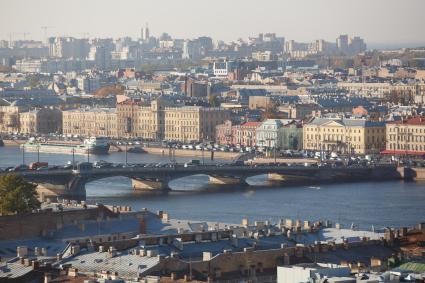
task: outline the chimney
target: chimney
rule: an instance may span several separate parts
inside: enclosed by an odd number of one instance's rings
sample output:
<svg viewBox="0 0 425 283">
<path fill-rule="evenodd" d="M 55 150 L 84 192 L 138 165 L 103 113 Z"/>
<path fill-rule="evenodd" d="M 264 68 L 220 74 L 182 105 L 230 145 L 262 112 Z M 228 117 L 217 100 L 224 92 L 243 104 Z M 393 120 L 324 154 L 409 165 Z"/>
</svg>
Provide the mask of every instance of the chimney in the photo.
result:
<svg viewBox="0 0 425 283">
<path fill-rule="evenodd" d="M 208 261 L 212 259 L 212 252 L 203 252 L 203 261 Z"/>
<path fill-rule="evenodd" d="M 28 254 L 28 247 L 24 246 L 18 246 L 17 249 L 17 257 L 26 257 Z"/>
</svg>

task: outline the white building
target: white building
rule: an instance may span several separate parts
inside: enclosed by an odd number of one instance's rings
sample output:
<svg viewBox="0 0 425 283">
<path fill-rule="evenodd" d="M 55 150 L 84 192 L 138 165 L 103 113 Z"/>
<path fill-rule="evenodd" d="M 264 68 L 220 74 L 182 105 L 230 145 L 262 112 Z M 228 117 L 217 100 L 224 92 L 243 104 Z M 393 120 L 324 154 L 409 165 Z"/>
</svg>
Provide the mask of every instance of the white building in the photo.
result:
<svg viewBox="0 0 425 283">
<path fill-rule="evenodd" d="M 320 282 L 325 277 L 329 278 L 336 277 L 343 277 L 347 279 L 343 282 L 355 282 L 355 278 L 348 278 L 350 275 L 350 268 L 348 267 L 334 264 L 312 263 L 305 263 L 307 264 L 302 264 L 290 266 L 277 266 L 277 283 L 299 283 Z M 328 282 L 332 282 L 329 279 Z M 339 279 L 338 282 L 342 282 Z"/>
<path fill-rule="evenodd" d="M 279 139 L 278 131 L 283 125 L 283 124 L 280 120 L 276 119 L 269 119 L 265 121 L 257 128 L 256 133 L 256 145 L 261 147 L 265 147 L 272 148 L 281 143 L 278 139 Z"/>
<path fill-rule="evenodd" d="M 219 77 L 227 77 L 230 69 L 229 62 L 225 61 L 227 62 L 214 62 L 213 67 L 213 72 L 214 76 Z"/>
</svg>

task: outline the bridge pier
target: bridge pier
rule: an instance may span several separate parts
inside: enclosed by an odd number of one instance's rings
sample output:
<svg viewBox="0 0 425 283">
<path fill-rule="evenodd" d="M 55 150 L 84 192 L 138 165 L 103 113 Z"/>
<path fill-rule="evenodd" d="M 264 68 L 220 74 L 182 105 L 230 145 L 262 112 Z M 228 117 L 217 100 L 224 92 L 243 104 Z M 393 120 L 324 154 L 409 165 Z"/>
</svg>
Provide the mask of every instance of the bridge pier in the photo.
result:
<svg viewBox="0 0 425 283">
<path fill-rule="evenodd" d="M 133 189 L 138 191 L 153 192 L 162 192 L 171 190 L 168 185 L 168 180 L 155 179 L 139 178 L 132 178 L 132 187 Z"/>
<path fill-rule="evenodd" d="M 314 176 L 292 175 L 286 175 L 274 173 L 270 173 L 268 174 L 267 175 L 267 181 L 272 185 L 281 185 L 285 183 L 289 184 L 298 183 L 310 183 L 318 180 Z"/>
<path fill-rule="evenodd" d="M 245 179 L 241 177 L 227 176 L 219 176 L 215 175 L 211 176 L 210 174 L 209 179 L 209 184 L 213 185 L 217 185 L 236 186 L 249 186 L 249 185 L 245 180 Z"/>
</svg>

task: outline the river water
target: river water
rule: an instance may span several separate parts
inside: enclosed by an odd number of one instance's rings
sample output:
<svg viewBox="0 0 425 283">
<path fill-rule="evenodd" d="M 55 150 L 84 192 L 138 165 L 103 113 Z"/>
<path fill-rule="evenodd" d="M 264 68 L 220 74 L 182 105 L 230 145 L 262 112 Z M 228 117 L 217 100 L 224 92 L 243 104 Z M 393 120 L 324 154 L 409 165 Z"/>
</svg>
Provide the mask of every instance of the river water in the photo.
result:
<svg viewBox="0 0 425 283">
<path fill-rule="evenodd" d="M 162 195 L 148 195 L 135 192 L 131 189 L 131 181 L 124 177 L 115 177 L 94 181 L 86 185 L 87 201 L 118 205 L 128 205 L 136 209 L 147 208 L 153 211 L 160 210 L 168 211 L 173 218 L 239 223 L 245 216 L 251 220 L 270 220 L 275 222 L 282 218 L 317 220 L 329 220 L 349 226 L 353 223 L 363 229 L 370 229 L 373 224 L 374 228 L 409 226 L 425 221 L 425 183 L 419 183 L 398 181 L 316 185 L 312 186 L 295 186 L 265 187 L 266 182 L 264 176 L 249 178 L 248 183 L 256 186 L 248 189 L 220 190 L 208 190 L 204 188 L 208 180 L 207 176 L 198 175 L 175 180 L 170 183 L 170 187 L 177 191 Z M 23 160 L 22 151 L 17 147 L 0 147 L 0 168 L 21 164 Z M 128 163 L 169 162 L 169 156 L 128 153 Z M 40 153 L 39 160 L 59 165 L 64 164 L 72 159 L 72 155 L 60 154 Z M 90 155 L 90 161 L 102 160 L 121 163 L 125 163 L 125 153 L 112 153 L 100 156 Z M 37 160 L 37 154 L 26 152 L 24 157 L 26 164 Z M 176 157 L 176 162 L 184 162 L 191 158 L 185 157 Z M 75 159 L 79 161 L 87 160 L 86 156 L 76 155 Z"/>
</svg>

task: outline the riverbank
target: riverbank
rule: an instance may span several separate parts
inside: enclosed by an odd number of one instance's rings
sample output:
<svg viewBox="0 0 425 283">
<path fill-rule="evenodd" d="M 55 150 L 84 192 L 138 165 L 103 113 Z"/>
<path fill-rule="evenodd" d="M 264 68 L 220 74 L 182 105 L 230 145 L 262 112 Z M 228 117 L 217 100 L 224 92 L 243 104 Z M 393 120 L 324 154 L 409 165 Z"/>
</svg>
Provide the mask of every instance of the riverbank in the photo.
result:
<svg viewBox="0 0 425 283">
<path fill-rule="evenodd" d="M 5 139 L 3 140 L 4 146 L 21 146 L 19 145 L 23 144 L 27 142 L 27 140 L 15 140 Z"/>
<path fill-rule="evenodd" d="M 212 152 L 208 151 L 193 150 L 175 149 L 172 153 L 177 157 L 200 158 L 204 155 L 204 159 L 211 159 Z M 241 156 L 241 153 L 216 151 L 214 153 L 214 159 L 234 160 Z M 145 153 L 164 156 L 169 156 L 169 149 L 165 148 L 155 147 L 148 147 L 146 146 L 142 148 L 147 152 Z M 11 147 L 17 147 L 26 142 L 26 140 L 4 140 L 4 146 Z M 110 147 L 110 152 L 125 152 L 125 146 L 119 146 L 115 145 Z M 132 147 L 128 147 L 127 150 L 128 150 Z"/>
</svg>

